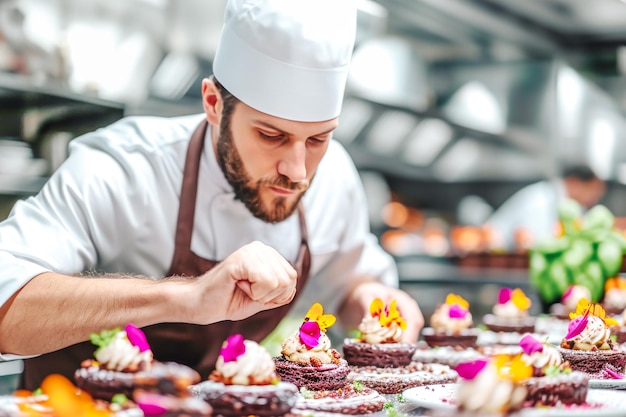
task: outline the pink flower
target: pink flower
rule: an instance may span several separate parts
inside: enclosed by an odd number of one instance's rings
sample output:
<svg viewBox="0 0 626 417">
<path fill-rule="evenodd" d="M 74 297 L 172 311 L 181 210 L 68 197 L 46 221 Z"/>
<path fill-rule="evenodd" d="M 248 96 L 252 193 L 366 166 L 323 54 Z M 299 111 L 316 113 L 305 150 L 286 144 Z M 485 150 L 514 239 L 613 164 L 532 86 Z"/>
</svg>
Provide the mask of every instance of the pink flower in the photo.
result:
<svg viewBox="0 0 626 417">
<path fill-rule="evenodd" d="M 501 304 L 506 304 L 511 298 L 513 290 L 509 288 L 502 288 L 499 293 L 498 298 L 498 303 Z"/>
<path fill-rule="evenodd" d="M 519 344 L 525 354 L 530 355 L 534 353 L 543 351 L 544 345 L 538 340 L 531 335 L 526 333 L 520 340 Z"/>
<path fill-rule="evenodd" d="M 301 325 L 299 333 L 300 339 L 305 346 L 309 349 L 311 349 L 319 345 L 319 340 L 321 336 L 321 330 L 319 324 L 315 321 L 311 320 L 305 322 Z"/>
<path fill-rule="evenodd" d="M 565 337 L 566 340 L 571 340 L 582 332 L 586 327 L 588 322 L 589 310 L 587 310 L 583 316 L 579 316 L 572 319 L 568 326 L 568 332 Z"/>
<path fill-rule="evenodd" d="M 224 343 L 220 352 L 220 355 L 225 363 L 236 361 L 239 357 L 245 353 L 246 349 L 244 342 L 244 337 L 240 334 L 234 334 L 229 336 Z"/>
<path fill-rule="evenodd" d="M 140 352 L 148 351 L 151 349 L 146 337 L 143 331 L 132 324 L 128 324 L 125 328 L 125 331 L 128 339 L 132 345 L 138 347 Z"/>
<path fill-rule="evenodd" d="M 139 393 L 136 399 L 137 405 L 143 412 L 145 416 L 157 416 L 165 414 L 168 410 L 167 397 L 158 394 L 148 393 Z"/>
<path fill-rule="evenodd" d="M 611 378 L 614 379 L 622 379 L 624 378 L 624 374 L 615 371 L 609 366 L 605 366 L 604 370 L 607 375 Z"/>
<path fill-rule="evenodd" d="M 465 318 L 467 315 L 468 311 L 458 304 L 452 304 L 449 308 L 449 310 L 448 314 L 450 318 Z"/>
<path fill-rule="evenodd" d="M 460 377 L 467 380 L 471 380 L 475 378 L 484 368 L 488 363 L 487 359 L 479 359 L 470 362 L 460 363 L 455 369 Z"/>
</svg>

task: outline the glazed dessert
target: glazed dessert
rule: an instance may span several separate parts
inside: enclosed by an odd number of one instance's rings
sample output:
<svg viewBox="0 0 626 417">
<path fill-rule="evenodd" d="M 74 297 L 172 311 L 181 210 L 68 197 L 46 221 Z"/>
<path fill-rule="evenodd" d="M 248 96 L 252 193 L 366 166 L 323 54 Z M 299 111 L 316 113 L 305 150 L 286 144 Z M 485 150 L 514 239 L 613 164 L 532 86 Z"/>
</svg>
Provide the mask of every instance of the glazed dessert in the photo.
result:
<svg viewBox="0 0 626 417">
<path fill-rule="evenodd" d="M 493 314 L 488 314 L 483 317 L 483 324 L 490 330 L 497 332 L 512 332 L 521 334 L 534 332 L 535 326 L 535 318 L 528 315 L 532 302 L 520 288 L 513 289 L 507 288 L 502 288 L 499 293 L 498 301 L 493 307 Z"/>
<path fill-rule="evenodd" d="M 444 303 L 439 305 L 435 310 L 430 319 L 430 327 L 425 327 L 422 331 L 422 336 L 428 345 L 432 347 L 447 346 L 466 348 L 476 346 L 479 330 L 473 327 L 473 322 L 468 302 L 460 296 L 455 294 L 448 294 Z"/>
<path fill-rule="evenodd" d="M 300 328 L 282 342 L 281 356 L 274 358 L 277 373 L 282 381 L 289 382 L 295 385 L 299 388 L 303 387 L 310 390 L 333 390 L 341 388 L 346 382 L 346 378 L 350 370 L 347 361 L 341 357 L 340 353 L 332 347 L 326 331 L 336 320 L 332 314 L 323 314 L 323 306 L 316 302 L 309 310 Z"/>
<path fill-rule="evenodd" d="M 500 415 L 519 410 L 523 405 L 528 393 L 525 381 L 532 376 L 533 368 L 525 363 L 519 355 L 499 355 L 489 358 L 459 364 L 456 369 L 461 379 L 457 391 L 455 401 L 457 408 L 461 411 L 478 413 L 482 415 L 496 414 Z"/>
<path fill-rule="evenodd" d="M 374 364 L 381 367 L 395 367 L 409 365 L 412 355 L 416 348 L 414 344 L 400 342 L 403 331 L 406 327 L 406 323 L 397 310 L 395 299 L 389 305 L 385 305 L 381 299 L 375 298 L 370 305 L 370 315 L 364 318 L 359 326 L 360 337 L 345 339 L 343 346 L 343 355 L 350 366 L 366 366 Z"/>
<path fill-rule="evenodd" d="M 520 342 L 523 351 L 522 359 L 525 363 L 533 368 L 533 376 L 527 379 L 526 383 L 528 392 L 526 400 L 527 404 L 534 406 L 554 406 L 560 404 L 583 404 L 586 399 L 588 388 L 589 376 L 582 372 L 572 370 L 568 362 L 564 362 L 560 352 L 556 347 L 547 343 L 543 343 L 527 333 Z"/>
<path fill-rule="evenodd" d="M 616 277 L 608 278 L 605 283 L 604 294 L 602 301 L 602 305 L 608 315 L 612 316 L 615 315 L 621 315 L 626 309 L 626 278 L 620 277 Z"/>
<path fill-rule="evenodd" d="M 374 413 L 381 411 L 385 405 L 386 399 L 376 391 L 357 382 L 345 385 L 342 389 L 310 391 L 305 389 L 301 389 L 301 395 L 296 404 L 293 411 L 296 415 L 321 416 L 320 412 L 325 413 L 331 413 L 341 415 L 360 415 Z"/>
<path fill-rule="evenodd" d="M 389 367 L 383 368 L 375 366 L 371 366 L 351 367 L 351 371 L 348 377 L 349 381 L 358 381 L 371 388 L 383 394 L 395 394 L 400 393 L 407 389 L 418 386 L 456 382 L 458 376 L 456 372 L 446 365 L 431 363 L 429 364 L 417 362 L 411 362 L 409 365 L 395 368 Z"/>
<path fill-rule="evenodd" d="M 178 397 L 188 397 L 188 386 L 200 381 L 200 376 L 196 371 L 184 365 L 172 362 L 161 362 L 154 360 L 152 352 L 143 332 L 130 323 L 124 330 L 117 328 L 90 335 L 92 343 L 98 347 L 94 354 L 95 359 L 88 359 L 82 362 L 80 368 L 74 373 L 74 378 L 79 388 L 90 393 L 93 397 L 109 401 L 117 394 L 123 394 L 132 399 L 133 390 L 138 389 Z"/>
<path fill-rule="evenodd" d="M 290 411 L 295 404 L 298 396 L 298 388 L 293 384 L 280 381 L 276 373 L 275 365 L 270 354 L 265 348 L 250 340 L 245 340 L 241 334 L 233 334 L 224 343 L 216 363 L 215 370 L 210 374 L 209 380 L 189 387 L 189 390 L 194 397 L 202 399 L 212 406 L 215 414 L 225 416 L 281 416 Z"/>
<path fill-rule="evenodd" d="M 561 342 L 559 350 L 564 360 L 569 362 L 572 369 L 590 374 L 594 377 L 601 377 L 599 374 L 608 363 L 618 372 L 623 372 L 626 364 L 626 352 L 614 348 L 609 327 L 615 326 L 617 322 L 613 319 L 607 316 L 604 310 L 598 303 L 590 303 L 585 298 L 579 301 L 575 314 L 572 313 L 567 333 Z"/>
<path fill-rule="evenodd" d="M 578 301 L 583 298 L 590 300 L 591 298 L 591 294 L 588 288 L 581 285 L 575 284 L 567 287 L 561 298 L 561 302 L 553 304 L 550 308 L 550 315 L 562 320 L 569 320 L 569 314 L 575 312 Z"/>
</svg>

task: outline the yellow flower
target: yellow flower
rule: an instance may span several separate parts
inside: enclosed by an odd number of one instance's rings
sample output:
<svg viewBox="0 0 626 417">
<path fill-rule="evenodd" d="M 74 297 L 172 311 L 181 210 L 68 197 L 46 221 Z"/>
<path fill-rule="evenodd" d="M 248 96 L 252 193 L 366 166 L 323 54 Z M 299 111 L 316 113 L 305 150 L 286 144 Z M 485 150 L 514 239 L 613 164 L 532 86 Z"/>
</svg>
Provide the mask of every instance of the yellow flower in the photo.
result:
<svg viewBox="0 0 626 417">
<path fill-rule="evenodd" d="M 606 312 L 600 304 L 596 303 L 591 303 L 585 298 L 581 298 L 577 304 L 575 312 L 570 313 L 570 319 L 573 319 L 579 316 L 584 316 L 589 310 L 589 314 L 598 317 L 603 320 L 607 327 L 615 326 L 619 325 L 617 321 L 610 317 L 606 317 Z"/>
<path fill-rule="evenodd" d="M 309 310 L 306 315 L 304 321 L 316 321 L 319 326 L 321 331 L 325 332 L 327 328 L 331 327 L 335 323 L 336 319 L 335 315 L 329 314 L 323 314 L 323 306 L 319 303 L 314 303 Z"/>
<path fill-rule="evenodd" d="M 399 312 L 396 306 L 396 300 L 393 300 L 389 306 L 386 306 L 382 300 L 376 297 L 370 304 L 370 312 L 373 318 L 378 316 L 380 325 L 386 327 L 390 327 L 393 322 L 397 323 L 403 331 L 406 327 L 406 321 L 401 317 Z"/>
<path fill-rule="evenodd" d="M 467 310 L 469 309 L 469 303 L 464 299 L 460 296 L 456 294 L 451 293 L 447 295 L 445 302 L 448 305 L 458 304 L 460 306 L 464 309 Z"/>
<path fill-rule="evenodd" d="M 520 382 L 530 378 L 533 374 L 533 367 L 525 362 L 522 358 L 522 353 L 514 355 L 502 354 L 494 356 L 494 363 L 498 371 L 498 376 L 503 379 L 515 382 Z"/>
<path fill-rule="evenodd" d="M 528 310 L 531 306 L 532 302 L 531 301 L 520 288 L 516 288 L 511 295 L 511 299 L 514 305 L 520 310 Z"/>
</svg>

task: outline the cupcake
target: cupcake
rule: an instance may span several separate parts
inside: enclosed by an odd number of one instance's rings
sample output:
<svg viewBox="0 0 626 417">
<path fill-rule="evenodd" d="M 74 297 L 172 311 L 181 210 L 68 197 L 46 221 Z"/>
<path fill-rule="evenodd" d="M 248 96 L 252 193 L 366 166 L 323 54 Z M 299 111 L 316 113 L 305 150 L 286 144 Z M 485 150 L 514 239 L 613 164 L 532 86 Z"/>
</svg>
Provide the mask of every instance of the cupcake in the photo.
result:
<svg viewBox="0 0 626 417">
<path fill-rule="evenodd" d="M 277 373 L 281 380 L 292 383 L 299 388 L 303 387 L 310 390 L 332 390 L 342 388 L 346 383 L 346 378 L 350 370 L 347 361 L 343 359 L 338 351 L 331 347 L 331 343 L 326 333 L 327 329 L 335 323 L 336 319 L 332 314 L 323 314 L 323 306 L 316 302 L 309 310 L 300 328 L 284 340 L 281 346 L 281 356 L 274 358 Z"/>
<path fill-rule="evenodd" d="M 473 327 L 473 322 L 468 302 L 460 296 L 455 294 L 448 294 L 444 303 L 439 305 L 435 310 L 430 319 L 430 323 L 431 327 L 427 327 L 422 330 L 422 336 L 428 345 L 432 347 L 445 346 L 458 346 L 464 348 L 476 346 L 479 330 Z"/>
<path fill-rule="evenodd" d="M 529 310 L 532 304 L 531 301 L 520 288 L 513 289 L 507 288 L 502 288 L 499 293 L 498 301 L 493 307 L 493 314 L 488 314 L 483 317 L 483 324 L 490 330 L 497 332 L 509 332 L 521 334 L 534 332 L 535 326 L 535 318 L 529 316 Z"/>
<path fill-rule="evenodd" d="M 409 365 L 412 355 L 416 348 L 414 344 L 400 342 L 403 331 L 406 327 L 406 322 L 400 315 L 396 307 L 396 300 L 392 301 L 390 305 L 385 305 L 381 299 L 375 298 L 370 305 L 370 315 L 364 318 L 359 326 L 360 338 L 345 339 L 343 346 L 344 357 L 350 366 L 366 366 L 374 364 L 380 367 L 395 367 Z"/>
<path fill-rule="evenodd" d="M 528 404 L 535 406 L 554 406 L 560 404 L 581 404 L 585 402 L 588 389 L 589 376 L 582 372 L 572 370 L 568 362 L 564 362 L 561 354 L 556 347 L 547 343 L 543 343 L 536 339 L 531 334 L 527 334 L 520 340 L 520 345 L 523 351 L 522 359 L 525 363 L 533 368 L 533 376 L 526 381 L 528 391 L 526 400 Z"/>
<path fill-rule="evenodd" d="M 275 365 L 270 354 L 265 348 L 250 340 L 245 340 L 241 334 L 233 334 L 224 343 L 217 360 L 214 371 L 209 375 L 209 380 L 192 386 L 188 388 L 194 397 L 203 399 L 212 406 L 215 414 L 225 416 L 281 416 L 289 412 L 295 404 L 298 396 L 298 388 L 293 384 L 286 382 L 281 382 L 276 372 Z"/>
<path fill-rule="evenodd" d="M 553 304 L 550 308 L 550 315 L 562 320 L 569 320 L 569 313 L 575 312 L 578 301 L 583 298 L 590 300 L 591 296 L 590 290 L 585 286 L 577 284 L 574 284 L 567 287 L 561 298 L 561 302 Z"/>
<path fill-rule="evenodd" d="M 130 324 L 123 330 L 119 328 L 104 331 L 90 336 L 92 343 L 98 347 L 94 354 L 95 359 L 88 359 L 82 362 L 80 368 L 75 371 L 74 378 L 79 388 L 90 393 L 93 397 L 110 401 L 117 394 L 123 394 L 131 398 L 135 389 L 180 397 L 189 396 L 187 387 L 200 381 L 200 376 L 196 371 L 184 365 L 172 362 L 161 362 L 154 360 L 153 355 L 144 333 L 134 325 Z"/>
<path fill-rule="evenodd" d="M 626 352 L 614 348 L 610 328 L 618 323 L 615 320 L 607 316 L 604 310 L 598 303 L 591 303 L 586 299 L 581 299 L 578 304 L 576 312 L 571 314 L 571 320 L 568 327 L 568 332 L 562 340 L 559 350 L 565 360 L 569 362 L 573 370 L 585 372 L 599 378 L 599 374 L 603 369 L 605 364 L 610 364 L 616 372 L 623 372 L 626 364 Z"/>
<path fill-rule="evenodd" d="M 616 277 L 608 278 L 605 283 L 604 295 L 602 301 L 602 305 L 608 315 L 620 315 L 626 310 L 626 278 L 620 277 Z"/>
<path fill-rule="evenodd" d="M 525 381 L 532 376 L 533 369 L 522 360 L 520 355 L 499 355 L 489 358 L 459 364 L 456 369 L 461 379 L 456 393 L 455 402 L 459 411 L 472 412 L 482 415 L 496 414 L 501 415 L 521 409 L 527 396 L 528 391 Z"/>
</svg>

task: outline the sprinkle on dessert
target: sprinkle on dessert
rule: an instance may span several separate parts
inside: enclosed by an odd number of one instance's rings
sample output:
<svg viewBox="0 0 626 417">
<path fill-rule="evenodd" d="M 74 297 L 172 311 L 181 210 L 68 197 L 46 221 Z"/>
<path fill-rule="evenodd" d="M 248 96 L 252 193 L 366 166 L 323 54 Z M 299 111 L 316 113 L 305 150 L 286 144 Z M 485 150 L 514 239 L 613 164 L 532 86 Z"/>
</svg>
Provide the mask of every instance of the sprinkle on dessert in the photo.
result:
<svg viewBox="0 0 626 417">
<path fill-rule="evenodd" d="M 328 328 L 334 324 L 336 320 L 335 316 L 331 314 L 323 314 L 323 306 L 319 303 L 314 303 L 305 316 L 304 323 L 301 325 L 299 333 L 301 342 L 308 348 L 311 349 L 318 346 L 322 333 L 325 333 Z"/>
</svg>

